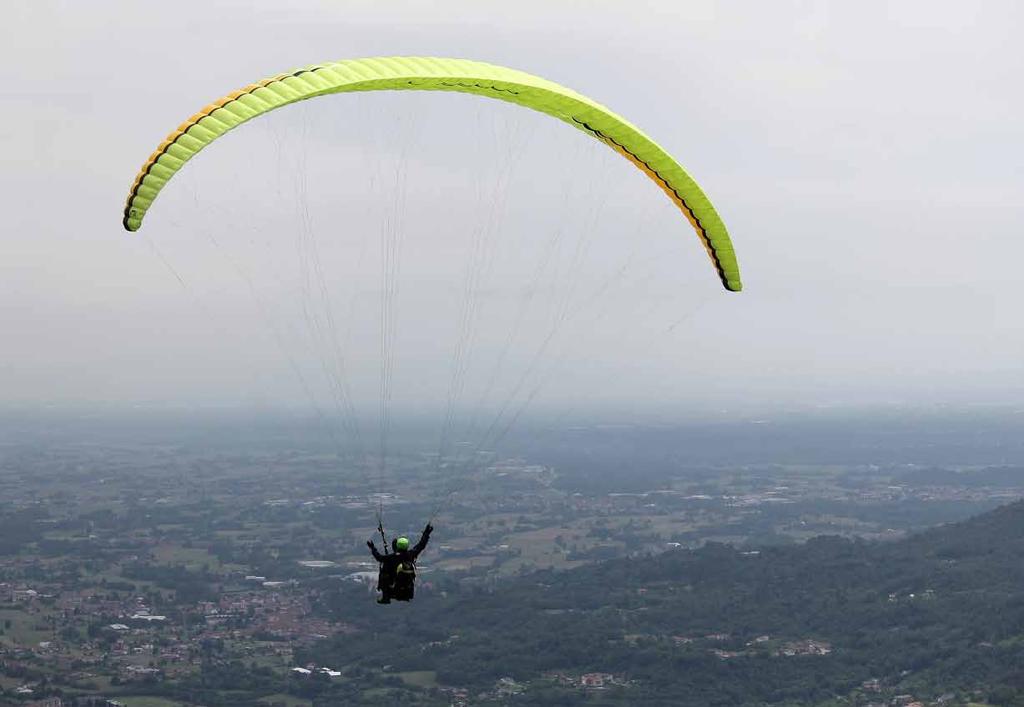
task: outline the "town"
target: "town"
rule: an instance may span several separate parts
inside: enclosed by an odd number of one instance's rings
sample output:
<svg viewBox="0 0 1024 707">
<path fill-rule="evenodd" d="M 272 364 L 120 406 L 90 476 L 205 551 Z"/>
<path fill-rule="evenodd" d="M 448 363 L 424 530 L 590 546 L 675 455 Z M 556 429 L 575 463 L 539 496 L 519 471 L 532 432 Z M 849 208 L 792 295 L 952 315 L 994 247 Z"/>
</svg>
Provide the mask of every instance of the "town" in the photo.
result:
<svg viewBox="0 0 1024 707">
<path fill-rule="evenodd" d="M 0 510 L 3 538 L 0 559 L 0 687 L 7 699 L 56 705 L 58 700 L 108 699 L 110 703 L 156 705 L 168 686 L 193 684 L 199 675 L 218 674 L 222 689 L 232 688 L 231 671 L 266 688 L 266 704 L 307 704 L 311 686 L 332 680 L 366 692 L 389 684 L 418 695 L 426 704 L 500 698 L 545 684 L 581 691 L 630 690 L 634 680 L 614 671 L 574 674 L 550 672 L 528 681 L 504 677 L 487 693 L 440 682 L 434 674 L 383 667 L 371 675 L 318 657 L 318 643 L 347 634 L 359 641 L 359 628 L 324 609 L 343 591 L 348 611 L 375 611 L 376 565 L 363 546 L 376 533 L 374 511 L 379 505 L 396 532 L 416 534 L 444 482 L 423 471 L 422 455 L 410 455 L 394 465 L 397 491 L 358 494 L 366 479 L 356 470 L 338 472 L 339 461 L 323 454 L 275 453 L 186 454 L 117 447 L 58 447 L 45 450 L 9 449 L 3 460 L 4 497 Z M 692 471 L 684 469 L 655 488 L 604 493 L 575 492 L 558 469 L 535 460 L 494 458 L 467 473 L 465 487 L 434 521 L 439 528 L 421 563 L 417 601 L 491 589 L 512 578 L 545 568 L 568 569 L 611 558 L 657 553 L 716 542 L 730 543 L 754 558 L 765 543 L 794 543 L 823 533 L 868 538 L 898 538 L 920 525 L 963 516 L 1020 495 L 1024 489 L 979 481 L 977 474 L 945 475 L 964 483 L 918 484 L 915 469 L 855 467 L 825 469 L 775 467 Z M 829 655 L 834 647 L 819 638 L 667 633 L 621 636 L 624 645 L 664 645 L 669 649 L 699 649 L 725 662 L 757 655 L 781 659 Z M 460 638 L 451 636 L 422 646 L 428 652 Z"/>
</svg>

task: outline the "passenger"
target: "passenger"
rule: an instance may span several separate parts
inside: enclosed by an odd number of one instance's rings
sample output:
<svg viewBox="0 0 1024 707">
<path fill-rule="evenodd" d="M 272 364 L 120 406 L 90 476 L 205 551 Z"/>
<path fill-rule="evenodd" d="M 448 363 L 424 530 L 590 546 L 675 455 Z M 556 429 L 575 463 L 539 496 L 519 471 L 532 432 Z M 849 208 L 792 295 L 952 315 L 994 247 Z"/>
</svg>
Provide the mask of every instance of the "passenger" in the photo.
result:
<svg viewBox="0 0 1024 707">
<path fill-rule="evenodd" d="M 426 546 L 433 529 L 432 525 L 428 523 L 416 545 L 410 548 L 408 538 L 400 537 L 392 542 L 392 552 L 381 554 L 371 539 L 367 544 L 375 560 L 380 563 L 377 589 L 382 593 L 377 603 L 388 604 L 393 599 L 397 601 L 411 601 L 414 596 L 417 558 Z"/>
</svg>

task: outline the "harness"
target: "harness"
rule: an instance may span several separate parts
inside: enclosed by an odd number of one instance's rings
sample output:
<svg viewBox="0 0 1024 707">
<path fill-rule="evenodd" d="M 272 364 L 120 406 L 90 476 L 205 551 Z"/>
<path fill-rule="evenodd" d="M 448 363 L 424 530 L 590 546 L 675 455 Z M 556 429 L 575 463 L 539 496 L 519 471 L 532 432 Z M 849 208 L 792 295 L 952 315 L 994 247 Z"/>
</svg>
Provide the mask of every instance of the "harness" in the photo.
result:
<svg viewBox="0 0 1024 707">
<path fill-rule="evenodd" d="M 405 560 L 398 563 L 395 568 L 396 582 L 401 581 L 413 581 L 416 576 L 416 566 L 414 560 Z"/>
</svg>

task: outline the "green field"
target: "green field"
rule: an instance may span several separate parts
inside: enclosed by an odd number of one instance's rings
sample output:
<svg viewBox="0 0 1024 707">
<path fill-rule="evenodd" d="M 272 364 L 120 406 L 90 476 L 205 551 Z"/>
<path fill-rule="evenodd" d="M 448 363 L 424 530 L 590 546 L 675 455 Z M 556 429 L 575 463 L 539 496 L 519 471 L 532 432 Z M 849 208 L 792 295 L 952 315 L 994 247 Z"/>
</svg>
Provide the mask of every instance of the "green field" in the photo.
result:
<svg viewBox="0 0 1024 707">
<path fill-rule="evenodd" d="M 286 705 L 286 707 L 310 707 L 312 703 L 308 700 L 303 699 L 284 694 L 276 694 L 262 698 L 258 703 L 265 705 L 276 703 Z"/>
<path fill-rule="evenodd" d="M 438 687 L 435 671 L 411 671 L 409 672 L 397 673 L 397 676 L 406 684 L 410 686 L 425 689 Z"/>
<path fill-rule="evenodd" d="M 148 696 L 124 696 L 116 698 L 127 707 L 175 707 L 181 703 L 164 698 Z"/>
<path fill-rule="evenodd" d="M 4 632 L 0 637 L 0 643 L 10 646 L 16 645 L 24 647 L 33 647 L 44 641 L 52 640 L 53 636 L 51 631 L 46 625 L 45 614 L 30 614 L 17 609 L 5 609 L 0 611 L 0 626 L 4 626 Z M 11 621 L 11 627 L 5 628 L 6 621 Z"/>
<path fill-rule="evenodd" d="M 0 689 L 9 690 L 13 690 L 22 685 L 23 683 L 22 679 L 0 675 Z"/>
<path fill-rule="evenodd" d="M 188 548 L 177 545 L 164 544 L 157 547 L 154 552 L 155 560 L 161 564 L 182 565 L 191 570 L 197 570 L 206 567 L 211 570 L 220 570 L 220 561 L 216 556 L 212 555 L 204 548 Z"/>
</svg>

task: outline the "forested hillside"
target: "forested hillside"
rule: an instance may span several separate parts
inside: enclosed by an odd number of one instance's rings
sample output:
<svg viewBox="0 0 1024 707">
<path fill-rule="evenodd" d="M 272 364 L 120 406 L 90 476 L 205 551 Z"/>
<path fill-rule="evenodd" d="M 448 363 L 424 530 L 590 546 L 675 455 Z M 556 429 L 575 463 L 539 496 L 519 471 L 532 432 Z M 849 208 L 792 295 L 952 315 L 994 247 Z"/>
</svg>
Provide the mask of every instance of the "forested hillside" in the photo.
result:
<svg viewBox="0 0 1024 707">
<path fill-rule="evenodd" d="M 326 592 L 321 610 L 373 632 L 362 632 L 359 640 L 338 640 L 315 647 L 309 658 L 339 664 L 362 662 L 368 669 L 435 670 L 440 683 L 483 690 L 505 676 L 533 695 L 529 702 L 560 704 L 579 698 L 614 703 L 721 705 L 756 704 L 822 704 L 837 696 L 862 695 L 866 701 L 903 693 L 955 704 L 972 700 L 1019 705 L 1024 693 L 1024 505 L 1021 501 L 962 523 L 942 527 L 896 542 L 882 544 L 822 536 L 803 545 L 742 551 L 715 543 L 696 551 L 676 550 L 658 556 L 610 561 L 565 572 L 539 572 L 487 589 L 424 592 L 413 606 L 379 607 L 368 605 L 365 593 Z M 598 672 L 615 676 L 601 692 L 569 691 L 567 676 Z"/>
</svg>

